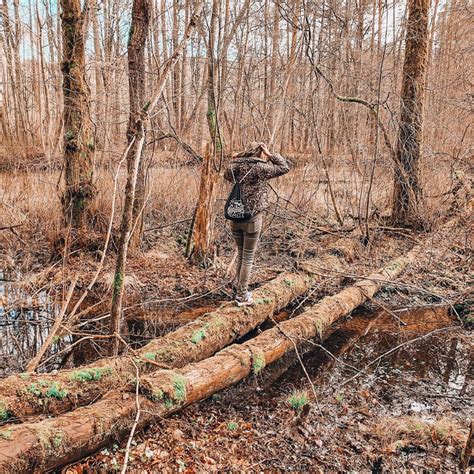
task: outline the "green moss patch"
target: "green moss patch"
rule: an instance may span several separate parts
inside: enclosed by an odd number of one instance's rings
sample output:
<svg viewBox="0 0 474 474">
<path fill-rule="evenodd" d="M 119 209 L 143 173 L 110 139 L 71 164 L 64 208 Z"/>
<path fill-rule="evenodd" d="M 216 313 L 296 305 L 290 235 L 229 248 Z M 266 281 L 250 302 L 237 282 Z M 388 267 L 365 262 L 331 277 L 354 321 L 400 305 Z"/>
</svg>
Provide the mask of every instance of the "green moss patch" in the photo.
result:
<svg viewBox="0 0 474 474">
<path fill-rule="evenodd" d="M 257 298 L 255 301 L 256 304 L 259 305 L 263 304 L 267 304 L 271 303 L 272 300 L 268 298 Z"/>
<path fill-rule="evenodd" d="M 11 440 L 13 436 L 13 430 L 11 429 L 7 429 L 9 430 L 0 431 L 0 438 L 6 440 Z"/>
<path fill-rule="evenodd" d="M 293 280 L 286 278 L 284 280 L 284 284 L 288 286 L 288 287 L 292 287 L 295 286 L 295 282 Z"/>
<path fill-rule="evenodd" d="M 104 377 L 112 375 L 113 371 L 110 367 L 105 367 L 103 368 L 99 367 L 94 368 L 90 368 L 74 371 L 69 378 L 73 381 L 84 382 L 96 381 L 100 380 Z"/>
<path fill-rule="evenodd" d="M 252 350 L 252 369 L 255 374 L 257 374 L 263 370 L 266 364 L 265 359 L 265 357 L 263 351 L 259 350 Z"/>
<path fill-rule="evenodd" d="M 191 342 L 195 344 L 197 344 L 206 338 L 207 332 L 208 327 L 209 327 L 208 323 L 205 323 L 202 328 L 201 328 L 193 333 L 191 337 Z"/>
<path fill-rule="evenodd" d="M 163 403 L 166 408 L 170 410 L 176 406 L 180 406 L 185 402 L 187 397 L 186 380 L 182 375 L 171 371 L 167 371 L 164 377 L 169 378 L 167 382 L 156 389 L 148 391 L 148 396 L 152 401 Z"/>
<path fill-rule="evenodd" d="M 31 383 L 26 389 L 27 393 L 39 398 L 54 398 L 60 400 L 64 399 L 67 396 L 68 392 L 66 389 L 62 389 L 58 382 L 50 382 L 43 380 L 39 380 L 38 383 Z"/>
<path fill-rule="evenodd" d="M 5 403 L 1 399 L 0 401 L 0 421 L 6 421 L 11 417 L 11 413 L 8 409 Z"/>
<path fill-rule="evenodd" d="M 53 382 L 49 388 L 46 391 L 44 395 L 47 398 L 55 398 L 59 400 L 63 399 L 67 396 L 68 392 L 66 389 L 61 389 L 58 383 L 57 382 Z"/>
</svg>

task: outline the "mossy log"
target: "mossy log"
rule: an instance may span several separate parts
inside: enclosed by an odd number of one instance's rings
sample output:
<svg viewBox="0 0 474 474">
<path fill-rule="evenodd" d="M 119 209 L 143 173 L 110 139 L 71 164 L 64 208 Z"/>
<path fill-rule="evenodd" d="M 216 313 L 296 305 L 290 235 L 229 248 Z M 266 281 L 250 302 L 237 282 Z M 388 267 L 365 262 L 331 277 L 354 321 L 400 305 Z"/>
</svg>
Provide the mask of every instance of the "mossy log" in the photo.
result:
<svg viewBox="0 0 474 474">
<path fill-rule="evenodd" d="M 284 322 L 243 344 L 235 344 L 222 350 L 215 355 L 199 362 L 190 364 L 180 369 L 158 371 L 140 378 L 140 394 L 137 398 L 142 410 L 137 427 L 142 428 L 152 421 L 175 412 L 186 406 L 209 396 L 240 381 L 252 373 L 257 373 L 292 349 L 301 342 L 324 334 L 331 324 L 349 313 L 374 295 L 385 282 L 395 279 L 416 256 L 414 249 L 405 256 L 392 261 L 380 271 L 371 275 L 333 296 L 327 297 L 295 318 Z M 96 403 L 57 417 L 34 423 L 7 426 L 0 434 L 0 472 L 29 471 L 35 468 L 42 470 L 58 468 L 96 451 L 114 439 L 122 438 L 133 426 L 136 413 L 136 400 L 134 395 L 115 390 L 110 392 Z"/>
<path fill-rule="evenodd" d="M 92 364 L 73 369 L 62 370 L 52 374 L 40 374 L 24 373 L 8 377 L 0 381 L 0 423 L 9 419 L 16 421 L 40 414 L 51 414 L 55 415 L 97 400 L 108 391 L 129 384 L 135 380 L 136 372 L 135 364 L 139 365 L 142 373 L 148 373 L 160 367 L 176 368 L 205 359 L 249 332 L 274 313 L 282 309 L 296 298 L 306 293 L 311 286 L 323 278 L 311 272 L 321 268 L 330 268 L 336 272 L 342 270 L 346 259 L 351 260 L 357 243 L 340 238 L 346 251 L 342 251 L 338 241 L 325 252 L 323 256 L 310 262 L 307 269 L 283 273 L 255 291 L 254 296 L 257 305 L 252 307 L 240 308 L 232 304 L 226 303 L 216 310 L 206 314 L 168 334 L 152 341 L 142 348 L 134 358 L 122 356 L 123 357 L 102 359 Z"/>
</svg>

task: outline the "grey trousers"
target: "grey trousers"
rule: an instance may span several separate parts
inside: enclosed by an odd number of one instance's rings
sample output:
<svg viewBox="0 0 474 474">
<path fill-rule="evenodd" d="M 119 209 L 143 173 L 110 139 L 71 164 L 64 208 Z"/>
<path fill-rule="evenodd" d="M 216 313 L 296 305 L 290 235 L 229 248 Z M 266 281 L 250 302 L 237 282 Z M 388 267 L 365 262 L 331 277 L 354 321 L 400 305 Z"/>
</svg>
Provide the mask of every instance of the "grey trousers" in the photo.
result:
<svg viewBox="0 0 474 474">
<path fill-rule="evenodd" d="M 247 221 L 241 222 L 231 221 L 230 226 L 232 234 L 237 246 L 238 252 L 236 272 L 237 288 L 237 293 L 243 293 L 248 290 L 248 287 L 257 247 L 262 228 L 263 216 L 261 212 Z"/>
</svg>

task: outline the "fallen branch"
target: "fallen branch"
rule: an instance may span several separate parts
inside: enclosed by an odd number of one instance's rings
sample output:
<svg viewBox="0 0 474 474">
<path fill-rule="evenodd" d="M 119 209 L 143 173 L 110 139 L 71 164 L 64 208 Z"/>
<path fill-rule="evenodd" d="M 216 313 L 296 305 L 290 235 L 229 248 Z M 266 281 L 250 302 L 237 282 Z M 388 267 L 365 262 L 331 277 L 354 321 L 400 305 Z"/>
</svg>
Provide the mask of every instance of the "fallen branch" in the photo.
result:
<svg viewBox="0 0 474 474">
<path fill-rule="evenodd" d="M 78 275 L 76 275 L 71 282 L 67 293 L 66 298 L 58 315 L 46 339 L 41 347 L 35 356 L 31 360 L 27 365 L 26 372 L 34 372 L 36 369 L 43 356 L 50 346 L 55 336 L 61 325 L 67 310 L 67 308 L 71 299 L 78 280 Z"/>
</svg>

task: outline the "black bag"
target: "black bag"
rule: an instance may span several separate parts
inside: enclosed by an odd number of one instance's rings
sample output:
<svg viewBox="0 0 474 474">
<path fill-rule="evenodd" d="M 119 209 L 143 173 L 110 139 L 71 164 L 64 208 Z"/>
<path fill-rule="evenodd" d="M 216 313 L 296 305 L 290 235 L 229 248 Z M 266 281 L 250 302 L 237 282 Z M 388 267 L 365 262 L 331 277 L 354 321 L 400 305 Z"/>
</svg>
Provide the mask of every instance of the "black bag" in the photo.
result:
<svg viewBox="0 0 474 474">
<path fill-rule="evenodd" d="M 242 179 L 238 183 L 235 179 L 233 171 L 231 169 L 234 182 L 233 187 L 225 204 L 224 209 L 224 215 L 226 219 L 238 222 L 250 220 L 253 216 L 252 213 L 247 209 L 245 198 L 242 191 L 241 183 L 250 172 L 251 168 Z"/>
</svg>

